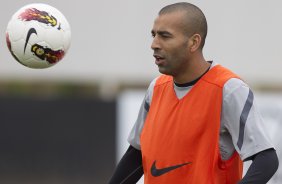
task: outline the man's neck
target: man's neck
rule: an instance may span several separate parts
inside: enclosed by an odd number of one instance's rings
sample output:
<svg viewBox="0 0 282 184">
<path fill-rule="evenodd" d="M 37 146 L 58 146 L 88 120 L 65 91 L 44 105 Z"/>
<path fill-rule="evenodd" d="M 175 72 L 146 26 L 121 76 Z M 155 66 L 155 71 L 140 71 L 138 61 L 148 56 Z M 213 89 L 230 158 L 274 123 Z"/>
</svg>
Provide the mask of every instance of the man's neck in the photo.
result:
<svg viewBox="0 0 282 184">
<path fill-rule="evenodd" d="M 178 84 L 181 84 L 188 83 L 198 78 L 206 72 L 209 67 L 210 67 L 211 63 L 207 62 L 204 58 L 202 58 L 199 60 L 190 62 L 190 65 L 186 67 L 188 68 L 182 73 L 184 74 L 180 74 L 176 76 L 172 76 L 174 77 L 174 82 Z"/>
</svg>

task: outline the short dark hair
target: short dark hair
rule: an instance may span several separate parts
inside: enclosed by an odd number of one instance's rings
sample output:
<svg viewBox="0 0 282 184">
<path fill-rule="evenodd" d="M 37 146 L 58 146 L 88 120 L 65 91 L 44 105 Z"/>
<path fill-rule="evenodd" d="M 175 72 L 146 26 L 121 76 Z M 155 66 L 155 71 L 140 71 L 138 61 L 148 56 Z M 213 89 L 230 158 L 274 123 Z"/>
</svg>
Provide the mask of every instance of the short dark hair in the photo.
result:
<svg viewBox="0 0 282 184">
<path fill-rule="evenodd" d="M 194 5 L 190 3 L 184 2 L 178 2 L 180 3 L 171 4 L 164 7 L 159 11 L 159 15 L 170 13 L 178 11 L 182 11 L 185 13 L 184 22 L 185 26 L 184 29 L 184 33 L 188 35 L 189 36 L 191 36 L 196 33 L 200 35 L 202 39 L 200 47 L 201 49 L 204 47 L 207 34 L 207 30 L 208 28 L 206 18 L 201 9 Z"/>
</svg>

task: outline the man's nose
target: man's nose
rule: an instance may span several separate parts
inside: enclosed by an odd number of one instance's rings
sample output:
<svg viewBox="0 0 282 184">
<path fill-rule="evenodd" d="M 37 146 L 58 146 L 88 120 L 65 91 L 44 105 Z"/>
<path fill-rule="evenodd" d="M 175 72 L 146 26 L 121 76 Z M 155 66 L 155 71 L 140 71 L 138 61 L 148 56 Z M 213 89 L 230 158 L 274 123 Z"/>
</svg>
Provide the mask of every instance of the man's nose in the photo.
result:
<svg viewBox="0 0 282 184">
<path fill-rule="evenodd" d="M 153 50 L 160 49 L 160 44 L 158 39 L 157 36 L 155 36 L 152 42 L 151 47 Z"/>
</svg>

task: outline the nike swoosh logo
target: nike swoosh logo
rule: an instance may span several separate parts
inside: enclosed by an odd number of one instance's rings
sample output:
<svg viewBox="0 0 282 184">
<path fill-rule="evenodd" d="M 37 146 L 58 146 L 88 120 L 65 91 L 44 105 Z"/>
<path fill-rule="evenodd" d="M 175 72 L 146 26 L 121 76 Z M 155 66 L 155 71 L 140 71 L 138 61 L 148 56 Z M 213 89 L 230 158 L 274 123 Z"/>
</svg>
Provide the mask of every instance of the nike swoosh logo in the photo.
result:
<svg viewBox="0 0 282 184">
<path fill-rule="evenodd" d="M 181 164 L 168 167 L 159 169 L 156 168 L 156 161 L 154 161 L 151 168 L 151 174 L 156 177 L 160 176 L 175 169 L 176 169 L 188 164 L 190 164 L 193 162 L 189 162 Z"/>
<path fill-rule="evenodd" d="M 24 52 L 25 54 L 26 47 L 31 35 L 34 34 L 38 35 L 37 34 L 37 32 L 34 28 L 30 28 L 27 34 L 27 35 L 24 48 Z"/>
</svg>

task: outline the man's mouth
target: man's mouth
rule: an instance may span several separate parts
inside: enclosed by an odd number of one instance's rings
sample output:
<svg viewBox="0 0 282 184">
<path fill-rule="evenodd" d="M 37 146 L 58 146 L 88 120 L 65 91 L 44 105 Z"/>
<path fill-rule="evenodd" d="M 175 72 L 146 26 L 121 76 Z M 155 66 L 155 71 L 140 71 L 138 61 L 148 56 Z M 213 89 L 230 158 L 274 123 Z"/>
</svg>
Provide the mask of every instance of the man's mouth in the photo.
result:
<svg viewBox="0 0 282 184">
<path fill-rule="evenodd" d="M 153 56 L 154 56 L 156 60 L 155 61 L 156 66 L 157 65 L 161 65 L 164 61 L 164 57 L 163 57 L 159 55 L 154 54 Z"/>
</svg>

